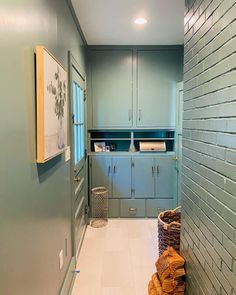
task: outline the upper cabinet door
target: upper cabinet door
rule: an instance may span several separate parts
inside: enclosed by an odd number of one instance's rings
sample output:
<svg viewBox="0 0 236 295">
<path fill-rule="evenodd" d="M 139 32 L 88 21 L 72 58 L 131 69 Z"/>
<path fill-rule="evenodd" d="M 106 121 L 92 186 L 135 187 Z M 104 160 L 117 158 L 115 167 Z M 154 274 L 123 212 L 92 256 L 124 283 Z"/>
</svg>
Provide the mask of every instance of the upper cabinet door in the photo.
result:
<svg viewBox="0 0 236 295">
<path fill-rule="evenodd" d="M 171 128 L 175 127 L 176 94 L 176 89 L 177 83 L 181 78 L 181 71 L 180 67 L 181 63 L 180 58 L 181 60 L 180 54 L 178 50 L 154 50 L 152 51 L 138 51 L 137 69 L 137 122 L 137 127 L 150 127 Z"/>
<path fill-rule="evenodd" d="M 131 196 L 131 157 L 113 157 L 113 198 L 130 198 Z"/>
<path fill-rule="evenodd" d="M 90 52 L 91 78 L 91 85 L 90 83 L 92 102 L 92 128 L 107 128 L 128 127 L 132 127 L 133 123 L 132 112 L 132 98 L 133 94 L 132 87 L 132 79 L 133 63 L 132 50 L 99 50 Z"/>
</svg>

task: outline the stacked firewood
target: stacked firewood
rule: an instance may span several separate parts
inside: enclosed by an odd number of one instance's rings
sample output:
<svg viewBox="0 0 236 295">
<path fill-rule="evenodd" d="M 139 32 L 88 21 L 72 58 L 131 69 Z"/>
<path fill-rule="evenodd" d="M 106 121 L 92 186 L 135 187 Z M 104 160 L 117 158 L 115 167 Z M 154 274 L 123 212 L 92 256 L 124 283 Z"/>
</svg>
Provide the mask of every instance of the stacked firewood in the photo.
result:
<svg viewBox="0 0 236 295">
<path fill-rule="evenodd" d="M 148 289 L 149 295 L 184 295 L 185 285 L 184 278 L 185 274 L 184 265 L 184 260 L 172 247 L 168 247 L 159 258 L 156 263 L 156 268 L 157 272 L 153 275 L 151 281 L 149 282 Z"/>
</svg>

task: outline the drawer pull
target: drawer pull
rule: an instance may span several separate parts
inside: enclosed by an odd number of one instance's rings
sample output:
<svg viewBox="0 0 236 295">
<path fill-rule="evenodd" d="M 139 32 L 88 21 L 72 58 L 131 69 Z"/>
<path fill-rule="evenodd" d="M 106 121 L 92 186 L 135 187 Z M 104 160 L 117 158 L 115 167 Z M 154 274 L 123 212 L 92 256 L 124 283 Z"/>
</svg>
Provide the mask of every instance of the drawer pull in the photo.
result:
<svg viewBox="0 0 236 295">
<path fill-rule="evenodd" d="M 156 172 L 159 176 L 160 170 L 159 165 L 157 165 L 156 168 Z"/>
<path fill-rule="evenodd" d="M 136 214 L 137 212 L 137 208 L 132 207 L 130 208 L 129 209 L 130 214 Z"/>
</svg>

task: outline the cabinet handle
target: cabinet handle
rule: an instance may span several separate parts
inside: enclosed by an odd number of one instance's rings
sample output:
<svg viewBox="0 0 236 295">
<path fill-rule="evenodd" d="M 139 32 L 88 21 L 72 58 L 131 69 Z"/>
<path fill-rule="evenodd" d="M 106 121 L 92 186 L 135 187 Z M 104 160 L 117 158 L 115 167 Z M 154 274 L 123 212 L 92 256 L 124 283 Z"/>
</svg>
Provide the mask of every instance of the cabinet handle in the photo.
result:
<svg viewBox="0 0 236 295">
<path fill-rule="evenodd" d="M 116 165 L 114 165 L 113 169 L 114 175 L 117 171 L 117 169 Z"/>
<path fill-rule="evenodd" d="M 129 209 L 130 214 L 136 214 L 137 212 L 137 208 L 132 207 L 130 208 Z"/>
<path fill-rule="evenodd" d="M 158 176 L 160 172 L 160 170 L 159 165 L 156 166 L 156 172 Z"/>
<path fill-rule="evenodd" d="M 139 116 L 138 120 L 141 121 L 142 116 L 140 115 L 142 115 L 141 110 L 140 108 L 139 111 Z"/>
<path fill-rule="evenodd" d="M 110 175 L 111 171 L 111 166 L 109 164 L 108 169 L 108 177 Z"/>
<path fill-rule="evenodd" d="M 131 110 L 129 110 L 129 121 L 131 121 Z"/>
<path fill-rule="evenodd" d="M 154 166 L 152 166 L 152 176 L 154 176 Z"/>
</svg>

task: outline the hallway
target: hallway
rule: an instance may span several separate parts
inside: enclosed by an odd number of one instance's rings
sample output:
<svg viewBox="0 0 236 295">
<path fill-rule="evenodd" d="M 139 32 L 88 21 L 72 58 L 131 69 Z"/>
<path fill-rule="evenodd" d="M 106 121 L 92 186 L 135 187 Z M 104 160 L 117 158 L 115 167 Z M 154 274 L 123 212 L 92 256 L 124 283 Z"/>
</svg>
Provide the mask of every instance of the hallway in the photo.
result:
<svg viewBox="0 0 236 295">
<path fill-rule="evenodd" d="M 81 271 L 76 277 L 72 295 L 90 295 L 94 294 L 105 295 L 142 295 L 147 294 L 147 286 L 152 274 L 155 272 L 155 263 L 158 251 L 157 246 L 157 219 L 110 219 L 106 227 L 97 229 L 88 226 L 80 254 L 78 259 L 77 268 Z"/>
</svg>

